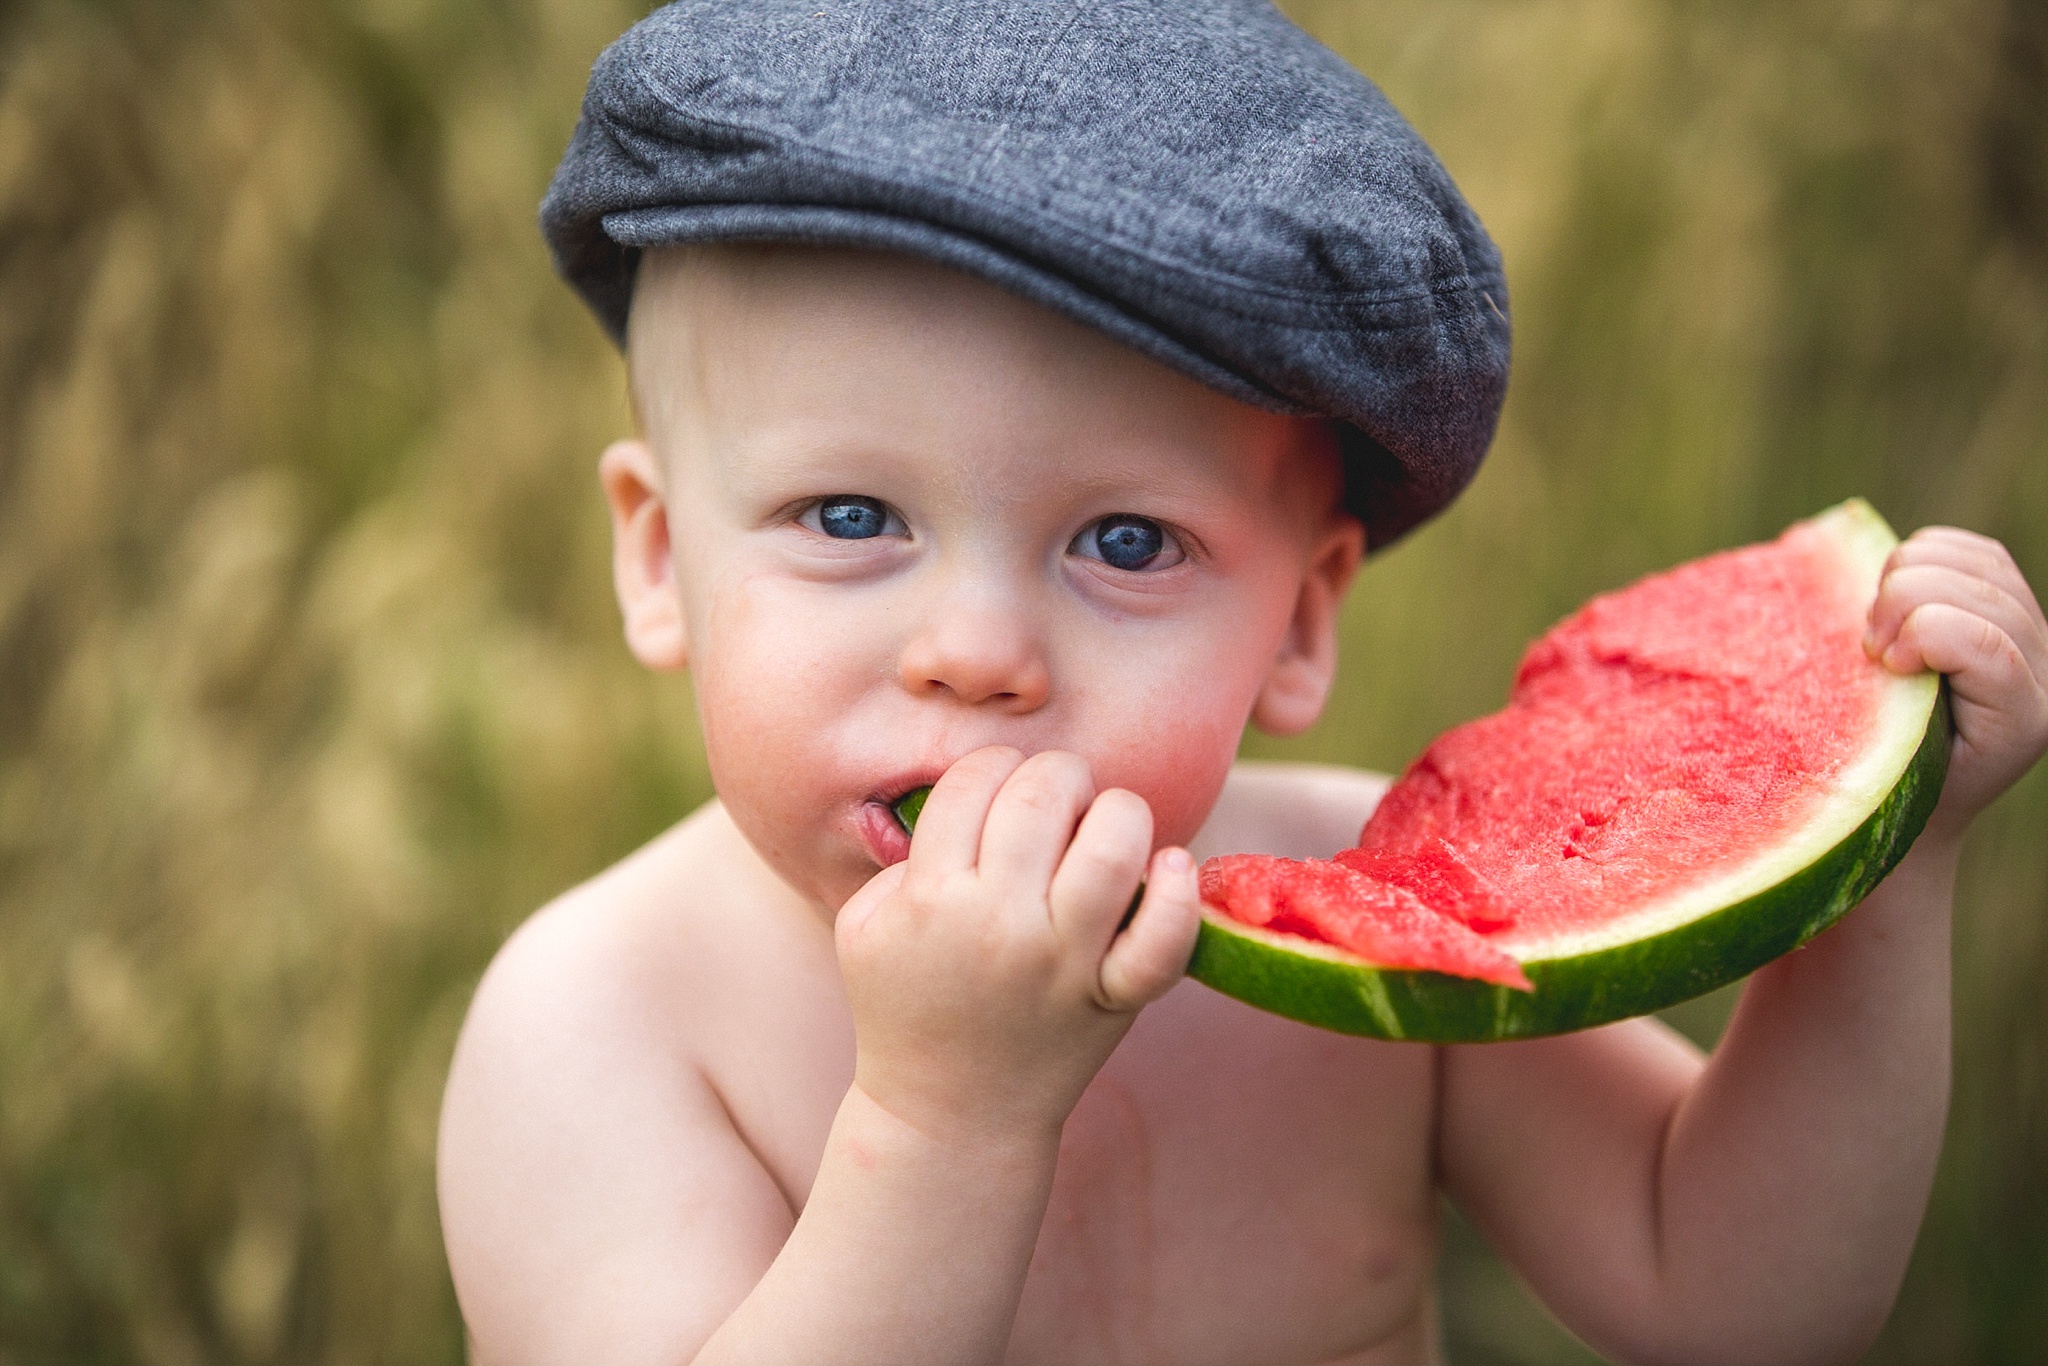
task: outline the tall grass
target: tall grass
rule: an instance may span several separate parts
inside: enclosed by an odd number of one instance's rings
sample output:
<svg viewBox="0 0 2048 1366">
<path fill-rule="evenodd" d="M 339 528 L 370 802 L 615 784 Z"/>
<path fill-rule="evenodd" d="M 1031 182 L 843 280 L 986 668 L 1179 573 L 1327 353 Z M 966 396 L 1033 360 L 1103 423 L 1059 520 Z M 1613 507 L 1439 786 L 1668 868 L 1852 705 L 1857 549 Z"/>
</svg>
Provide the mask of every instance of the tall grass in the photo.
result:
<svg viewBox="0 0 2048 1366">
<path fill-rule="evenodd" d="M 0 1361 L 453 1361 L 462 1349 L 431 1202 L 433 1120 L 453 1033 L 482 963 L 525 912 L 654 833 L 709 793 L 685 684 L 639 674 L 616 642 L 593 457 L 626 423 L 618 363 L 547 267 L 531 218 L 593 56 L 638 10 L 589 0 L 28 0 L 0 12 Z M 1296 0 L 1289 11 L 1377 78 L 1437 145 L 1507 252 L 1518 327 L 1515 382 L 1496 455 L 1467 499 L 1369 568 L 1348 606 L 1344 695 L 1312 736 L 1252 750 L 1398 768 L 1434 730 L 1496 704 L 1522 640 L 1589 593 L 1861 492 L 1902 526 L 1953 520 L 2004 537 L 2038 585 L 2048 574 L 2048 13 L 2032 0 L 1691 5 L 1650 0 Z M 2048 1010 L 2034 985 L 2048 966 L 2048 774 L 2037 772 L 1980 823 L 1969 853 L 1958 933 L 1958 1093 L 1935 1205 L 1880 1361 L 2023 1360 L 2048 1333 Z M 1447 1258 L 1446 1305 L 1456 1357 L 1470 1363 L 1584 1360 L 1469 1236 Z M 1683 1018 L 1705 1036 L 1719 1024 L 1713 1001 Z"/>
</svg>

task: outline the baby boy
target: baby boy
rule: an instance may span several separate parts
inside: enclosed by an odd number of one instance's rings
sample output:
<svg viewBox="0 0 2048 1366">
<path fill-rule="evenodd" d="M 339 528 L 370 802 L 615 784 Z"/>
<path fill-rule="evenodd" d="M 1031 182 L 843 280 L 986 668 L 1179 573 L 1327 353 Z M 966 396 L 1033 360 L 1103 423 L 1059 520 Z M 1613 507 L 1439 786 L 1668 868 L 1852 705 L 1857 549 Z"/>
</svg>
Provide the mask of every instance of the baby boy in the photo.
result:
<svg viewBox="0 0 2048 1366">
<path fill-rule="evenodd" d="M 1648 1020 L 1532 1043 L 1439 1049 L 1340 1037 L 1261 1014 L 1180 979 L 1197 928 L 1196 859 L 1233 850 L 1323 857 L 1353 842 L 1385 780 L 1334 769 L 1232 764 L 1246 721 L 1286 734 L 1313 722 L 1334 679 L 1337 608 L 1363 556 L 1453 497 L 1486 447 L 1506 374 L 1506 304 L 1492 250 L 1425 149 L 1361 78 L 1253 0 L 1020 6 L 758 1 L 665 9 L 606 54 L 544 215 L 560 264 L 625 344 L 640 431 L 600 461 L 628 646 L 650 668 L 691 670 L 718 801 L 534 917 L 504 948 L 479 989 L 449 1080 L 440 1147 L 443 1226 L 477 1361 L 488 1363 L 1430 1362 L 1439 1356 L 1431 1286 L 1439 1190 L 1457 1200 L 1567 1324 L 1617 1359 L 1727 1363 L 1853 1358 L 1888 1313 L 1931 1181 L 1946 1106 L 1949 894 L 1963 827 L 2048 746 L 2048 624 L 2004 551 L 1966 532 L 1923 531 L 1894 555 L 1871 613 L 1870 649 L 1892 668 L 1951 674 L 1959 739 L 1940 811 L 1905 863 L 1841 926 L 1756 975 L 1711 1059 Z M 913 841 L 890 812 L 896 797 L 931 784 Z"/>
</svg>

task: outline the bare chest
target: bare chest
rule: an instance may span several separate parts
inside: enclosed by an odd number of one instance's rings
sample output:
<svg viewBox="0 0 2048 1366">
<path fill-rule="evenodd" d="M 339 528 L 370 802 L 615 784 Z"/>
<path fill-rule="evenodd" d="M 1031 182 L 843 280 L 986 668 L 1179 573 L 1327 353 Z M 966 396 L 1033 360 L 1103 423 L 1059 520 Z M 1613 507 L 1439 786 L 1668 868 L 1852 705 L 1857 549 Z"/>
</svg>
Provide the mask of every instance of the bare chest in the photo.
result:
<svg viewBox="0 0 2048 1366">
<path fill-rule="evenodd" d="M 1341 1038 L 1253 1012 L 1191 983 L 1146 1011 L 1066 1124 L 1055 1182 L 1019 1307 L 1008 1356 L 1013 1363 L 1419 1361 L 1435 1357 L 1431 1291 L 1437 1237 L 1430 1148 L 1435 1062 L 1429 1049 Z M 840 1046 L 785 1058 L 778 1085 L 757 1084 L 729 1097 L 744 1130 L 749 1109 L 802 1122 L 759 1125 L 773 1140 L 757 1146 L 796 1206 L 806 1194 L 851 1068 L 850 1036 Z"/>
<path fill-rule="evenodd" d="M 1437 1238 L 1429 1145 L 1434 1065 L 1429 1051 L 1342 1039 L 1262 1016 L 1190 984 L 1149 1012 L 1085 1096 L 1066 1126 L 1057 1175 L 1011 1341 L 1011 1361 L 1212 1362 L 1367 1360 L 1374 1344 L 1411 1363 L 1432 1354 L 1431 1288 Z"/>
</svg>

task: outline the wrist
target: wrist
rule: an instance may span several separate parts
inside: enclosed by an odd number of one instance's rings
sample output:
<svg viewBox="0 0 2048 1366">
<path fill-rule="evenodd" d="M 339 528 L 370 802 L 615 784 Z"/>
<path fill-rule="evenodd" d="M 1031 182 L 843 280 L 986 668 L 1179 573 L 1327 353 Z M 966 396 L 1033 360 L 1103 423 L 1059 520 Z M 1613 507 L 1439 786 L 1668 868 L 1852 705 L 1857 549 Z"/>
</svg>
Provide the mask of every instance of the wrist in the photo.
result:
<svg viewBox="0 0 2048 1366">
<path fill-rule="evenodd" d="M 845 1093 L 827 1139 L 822 1161 L 798 1209 L 795 1226 L 745 1303 L 719 1332 L 731 1342 L 721 1360 L 994 1363 L 1002 1358 L 1051 1190 L 1058 1147 L 938 1138 L 884 1106 L 856 1081 Z"/>
<path fill-rule="evenodd" d="M 1872 901 L 1904 899 L 1923 906 L 1935 904 L 1944 909 L 1950 905 L 1960 860 L 1962 829 L 1936 829 L 1930 826 L 1916 841 L 1871 896 Z"/>
<path fill-rule="evenodd" d="M 840 1123 L 862 1142 L 918 1162 L 946 1164 L 996 1177 L 1005 1172 L 1035 1173 L 1056 1163 L 1062 1123 L 969 1107 L 913 1102 L 890 1087 L 880 1086 L 857 1067 L 855 1080 L 841 1106 Z"/>
</svg>

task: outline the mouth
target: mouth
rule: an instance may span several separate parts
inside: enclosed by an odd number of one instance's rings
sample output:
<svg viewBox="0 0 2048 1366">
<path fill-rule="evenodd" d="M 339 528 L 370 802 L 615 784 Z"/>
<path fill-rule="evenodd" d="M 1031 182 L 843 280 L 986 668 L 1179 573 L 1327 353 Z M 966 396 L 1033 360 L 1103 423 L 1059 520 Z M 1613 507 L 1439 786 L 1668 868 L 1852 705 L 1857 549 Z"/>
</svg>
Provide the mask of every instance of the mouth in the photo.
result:
<svg viewBox="0 0 2048 1366">
<path fill-rule="evenodd" d="M 917 820 L 932 789 L 927 786 L 913 789 L 891 805 L 891 810 L 905 830 L 914 835 Z"/>
<path fill-rule="evenodd" d="M 861 803 L 856 816 L 856 826 L 863 843 L 880 868 L 906 860 L 909 854 L 910 832 L 902 811 L 907 798 L 921 806 L 910 794 L 928 791 L 943 769 L 922 768 L 897 775 L 880 785 Z M 911 809 L 909 818 L 914 822 L 916 811 Z"/>
<path fill-rule="evenodd" d="M 862 842 L 878 867 L 885 868 L 906 860 L 909 854 L 910 835 L 890 805 L 872 798 L 860 804 L 855 819 L 856 828 Z"/>
<path fill-rule="evenodd" d="M 894 776 L 878 786 L 866 800 L 894 809 L 908 794 L 920 789 L 929 789 L 945 771 L 948 765 L 922 767 Z"/>
</svg>

